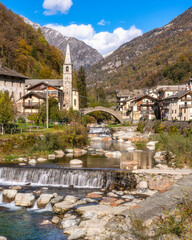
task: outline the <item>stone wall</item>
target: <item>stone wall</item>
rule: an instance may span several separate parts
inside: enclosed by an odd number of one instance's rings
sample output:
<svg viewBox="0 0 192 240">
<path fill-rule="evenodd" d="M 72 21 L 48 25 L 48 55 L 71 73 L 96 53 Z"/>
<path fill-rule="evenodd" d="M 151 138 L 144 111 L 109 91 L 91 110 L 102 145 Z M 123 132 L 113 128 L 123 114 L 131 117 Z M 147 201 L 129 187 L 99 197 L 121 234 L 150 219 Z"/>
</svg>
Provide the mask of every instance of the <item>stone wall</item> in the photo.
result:
<svg viewBox="0 0 192 240">
<path fill-rule="evenodd" d="M 167 130 L 172 126 L 177 126 L 178 130 L 183 131 L 181 130 L 188 129 L 192 128 L 192 122 L 182 121 L 162 121 L 161 124 L 165 126 L 165 130 Z M 144 131 L 147 132 L 154 132 L 154 126 L 161 121 L 160 120 L 156 120 L 152 121 L 148 120 L 143 121 L 145 120 L 142 121 L 144 125 Z"/>
</svg>

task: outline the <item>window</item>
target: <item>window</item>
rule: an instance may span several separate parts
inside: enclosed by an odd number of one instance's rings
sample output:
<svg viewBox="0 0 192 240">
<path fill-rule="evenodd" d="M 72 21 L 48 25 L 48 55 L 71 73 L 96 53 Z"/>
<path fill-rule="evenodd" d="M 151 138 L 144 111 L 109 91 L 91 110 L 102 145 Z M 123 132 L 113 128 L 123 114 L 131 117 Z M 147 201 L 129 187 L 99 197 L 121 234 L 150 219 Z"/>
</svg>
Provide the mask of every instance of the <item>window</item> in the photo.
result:
<svg viewBox="0 0 192 240">
<path fill-rule="evenodd" d="M 69 66 L 66 67 L 66 72 L 69 72 Z"/>
<path fill-rule="evenodd" d="M 20 99 L 22 97 L 22 93 L 20 91 Z"/>
<path fill-rule="evenodd" d="M 74 106 L 76 106 L 76 99 L 74 99 Z"/>
<path fill-rule="evenodd" d="M 177 113 L 177 110 L 175 110 L 175 113 Z"/>
<path fill-rule="evenodd" d="M 12 87 L 14 85 L 13 81 L 12 83 Z"/>
<path fill-rule="evenodd" d="M 8 85 L 7 84 L 6 80 L 5 82 L 4 80 L 4 86 Z"/>
<path fill-rule="evenodd" d="M 22 87 L 22 83 L 20 81 L 20 87 Z"/>
</svg>

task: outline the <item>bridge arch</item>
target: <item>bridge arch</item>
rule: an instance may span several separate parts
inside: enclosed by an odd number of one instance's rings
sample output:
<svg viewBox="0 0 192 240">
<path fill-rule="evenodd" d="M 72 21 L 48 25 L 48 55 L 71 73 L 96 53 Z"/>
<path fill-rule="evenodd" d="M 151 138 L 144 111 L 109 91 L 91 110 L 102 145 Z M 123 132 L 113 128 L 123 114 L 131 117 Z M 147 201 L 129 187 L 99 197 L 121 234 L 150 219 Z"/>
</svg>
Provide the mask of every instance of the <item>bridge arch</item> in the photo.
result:
<svg viewBox="0 0 192 240">
<path fill-rule="evenodd" d="M 90 108 L 84 108 L 80 109 L 81 115 L 83 115 L 83 116 L 90 113 L 97 111 L 105 112 L 108 113 L 113 116 L 121 123 L 123 122 L 123 121 L 122 117 L 121 112 L 113 110 L 113 109 L 100 106 L 96 106 L 98 107 Z"/>
</svg>

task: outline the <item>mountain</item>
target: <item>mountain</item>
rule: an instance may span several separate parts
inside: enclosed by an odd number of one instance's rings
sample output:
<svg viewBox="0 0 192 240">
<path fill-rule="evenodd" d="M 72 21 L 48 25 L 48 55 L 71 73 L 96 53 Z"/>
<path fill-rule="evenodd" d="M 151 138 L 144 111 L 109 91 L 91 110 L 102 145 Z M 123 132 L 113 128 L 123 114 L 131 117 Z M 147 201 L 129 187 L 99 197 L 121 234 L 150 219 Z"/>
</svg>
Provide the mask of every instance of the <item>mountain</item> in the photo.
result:
<svg viewBox="0 0 192 240">
<path fill-rule="evenodd" d="M 50 45 L 54 46 L 62 51 L 65 56 L 67 41 L 69 42 L 71 51 L 71 57 L 74 68 L 77 70 L 82 66 L 86 69 L 87 69 L 92 65 L 103 59 L 102 55 L 95 49 L 94 49 L 86 44 L 84 42 L 71 37 L 66 37 L 64 36 L 59 32 L 50 28 L 45 27 L 41 27 L 39 24 L 31 22 L 30 20 L 25 17 L 22 16 L 23 20 L 24 18 L 25 23 L 30 24 L 33 28 L 37 29 L 36 30 L 40 28 L 44 36 L 49 43 Z"/>
<path fill-rule="evenodd" d="M 190 8 L 179 16 L 163 27 L 155 29 L 141 36 L 136 38 L 129 42 L 124 44 L 109 56 L 92 66 L 87 72 L 87 82 L 89 86 L 95 87 L 95 83 L 99 84 L 112 90 L 128 88 L 132 89 L 135 88 L 150 87 L 160 83 L 173 84 L 179 84 L 186 81 L 188 77 L 192 77 L 192 8 Z"/>
<path fill-rule="evenodd" d="M 7 9 L 6 6 L 0 3 L 0 58 L 5 66 L 15 70 L 29 77 L 34 78 L 60 78 L 62 75 L 62 69 L 64 58 L 62 52 L 49 44 L 44 37 L 39 31 L 35 31 L 32 27 L 25 23 L 22 18 L 18 15 Z"/>
</svg>

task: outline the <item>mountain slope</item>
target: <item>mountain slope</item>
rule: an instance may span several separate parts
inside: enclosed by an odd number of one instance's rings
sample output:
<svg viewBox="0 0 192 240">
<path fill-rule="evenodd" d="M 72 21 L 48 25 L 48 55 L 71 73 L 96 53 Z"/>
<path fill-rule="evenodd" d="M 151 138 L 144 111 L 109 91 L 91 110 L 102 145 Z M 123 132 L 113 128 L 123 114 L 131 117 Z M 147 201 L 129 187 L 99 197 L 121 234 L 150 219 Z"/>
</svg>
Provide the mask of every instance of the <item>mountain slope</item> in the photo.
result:
<svg viewBox="0 0 192 240">
<path fill-rule="evenodd" d="M 155 85 L 159 83 L 179 83 L 186 80 L 192 73 L 192 48 L 191 50 L 192 42 L 192 7 L 185 12 L 163 27 L 155 29 L 147 33 L 140 37 L 138 37 L 127 43 L 126 43 L 119 48 L 112 54 L 98 63 L 90 68 L 87 73 L 88 77 L 87 81 L 89 85 L 100 82 L 104 86 L 108 86 L 111 90 L 127 88 L 137 88 Z"/>
<path fill-rule="evenodd" d="M 60 78 L 62 75 L 62 69 L 64 58 L 61 51 L 52 46 L 51 47 L 40 32 L 36 32 L 32 27 L 25 23 L 21 17 L 9 10 L 2 4 L 0 2 L 0 57 L 4 65 L 19 72 L 28 76 L 32 78 Z"/>
<path fill-rule="evenodd" d="M 48 41 L 50 45 L 54 46 L 62 51 L 65 56 L 67 41 L 69 42 L 71 50 L 71 55 L 72 61 L 74 68 L 78 70 L 82 65 L 85 69 L 87 69 L 92 65 L 103 59 L 102 55 L 96 50 L 86 44 L 82 41 L 75 39 L 77 38 L 67 37 L 64 36 L 60 33 L 50 28 L 45 27 L 41 27 L 39 24 L 31 22 L 30 20 L 25 17 L 22 16 L 25 22 L 30 25 L 37 30 L 39 28 L 40 28 L 47 41 Z"/>
</svg>

